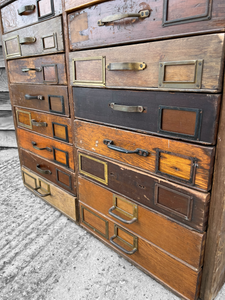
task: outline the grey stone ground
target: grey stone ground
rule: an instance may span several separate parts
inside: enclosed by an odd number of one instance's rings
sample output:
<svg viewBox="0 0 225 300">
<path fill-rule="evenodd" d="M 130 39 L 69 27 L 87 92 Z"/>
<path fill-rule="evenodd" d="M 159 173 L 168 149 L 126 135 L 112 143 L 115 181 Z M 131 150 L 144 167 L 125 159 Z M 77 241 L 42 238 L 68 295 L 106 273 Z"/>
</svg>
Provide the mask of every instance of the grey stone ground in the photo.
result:
<svg viewBox="0 0 225 300">
<path fill-rule="evenodd" d="M 0 150 L 0 300 L 92 300 L 96 299 L 103 300 L 140 300 L 144 299 L 159 300 L 178 300 L 178 298 L 142 272 L 100 242 L 91 235 L 34 195 L 23 186 L 20 171 L 17 150 Z M 215 300 L 225 300 L 225 288 L 224 286 Z"/>
</svg>

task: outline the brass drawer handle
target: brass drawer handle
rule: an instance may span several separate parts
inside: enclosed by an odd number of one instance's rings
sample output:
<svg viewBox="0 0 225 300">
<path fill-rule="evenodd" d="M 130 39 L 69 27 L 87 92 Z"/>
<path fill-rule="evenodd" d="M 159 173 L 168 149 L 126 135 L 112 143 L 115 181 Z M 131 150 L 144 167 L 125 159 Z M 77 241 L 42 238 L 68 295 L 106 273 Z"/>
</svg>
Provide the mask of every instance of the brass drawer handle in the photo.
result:
<svg viewBox="0 0 225 300">
<path fill-rule="evenodd" d="M 33 126 L 40 127 L 47 127 L 48 124 L 45 122 L 38 122 L 33 119 L 32 118 L 31 122 Z"/>
<path fill-rule="evenodd" d="M 103 142 L 109 149 L 123 153 L 128 154 L 133 154 L 135 153 L 141 156 L 147 157 L 149 154 L 150 153 L 146 150 L 140 149 L 138 148 L 134 150 L 129 150 L 113 145 L 113 141 L 111 140 L 104 139 Z"/>
<path fill-rule="evenodd" d="M 49 195 L 51 195 L 51 193 L 49 192 L 45 194 L 40 194 L 42 193 L 38 192 L 38 188 L 39 189 L 42 187 L 38 187 L 33 189 L 34 194 L 36 194 L 36 195 L 41 197 L 45 197 Z"/>
<path fill-rule="evenodd" d="M 127 112 L 135 112 L 142 113 L 144 110 L 143 106 L 131 106 L 121 105 L 113 103 L 110 103 L 109 105 L 112 109 L 116 111 Z"/>
<path fill-rule="evenodd" d="M 22 68 L 22 72 L 27 72 L 32 71 L 41 72 L 42 70 L 42 68 L 40 67 L 36 68 Z"/>
<path fill-rule="evenodd" d="M 52 152 L 52 149 L 48 147 L 42 148 L 40 148 L 36 146 L 37 144 L 37 143 L 32 141 L 31 143 L 32 143 L 34 149 L 41 150 L 46 150 L 50 152 Z"/>
<path fill-rule="evenodd" d="M 118 237 L 119 236 L 115 235 L 110 238 L 110 243 L 112 244 L 117 248 L 126 254 L 131 255 L 133 254 L 137 251 L 137 247 L 133 248 L 133 250 L 131 251 L 129 251 L 125 249 L 121 246 L 119 245 L 115 242 L 114 243 L 114 239 Z"/>
<path fill-rule="evenodd" d="M 148 66 L 143 62 L 124 62 L 120 63 L 116 62 L 117 63 L 109 63 L 106 67 L 107 70 L 110 71 L 139 71 L 143 70 Z"/>
<path fill-rule="evenodd" d="M 148 10 L 144 10 L 137 13 L 133 13 L 117 14 L 109 16 L 106 17 L 98 21 L 98 26 L 103 26 L 110 22 L 117 21 L 125 18 L 134 17 L 138 17 L 142 19 L 148 17 L 150 15 L 150 11 Z"/>
<path fill-rule="evenodd" d="M 21 38 L 20 39 L 20 44 L 30 44 L 36 42 L 36 38 L 34 37 L 23 37 Z"/>
<path fill-rule="evenodd" d="M 44 97 L 41 95 L 34 96 L 27 94 L 25 96 L 26 101 L 27 100 L 35 100 L 33 99 L 38 100 L 44 100 Z"/>
<path fill-rule="evenodd" d="M 113 213 L 113 210 L 117 209 L 116 208 L 116 206 L 114 206 L 110 208 L 108 212 L 109 212 L 110 215 L 117 219 L 126 224 L 131 224 L 135 222 L 136 220 L 137 222 L 137 218 L 133 218 L 130 220 L 129 221 L 124 219 L 121 217 Z"/>
<path fill-rule="evenodd" d="M 41 169 L 39 164 L 36 165 L 36 170 L 42 174 L 51 174 L 53 173 L 49 170 L 43 170 Z"/>
<path fill-rule="evenodd" d="M 16 11 L 18 11 L 18 15 L 25 15 L 26 13 L 30 13 L 34 11 L 35 9 L 35 5 L 26 5 L 21 7 Z"/>
</svg>

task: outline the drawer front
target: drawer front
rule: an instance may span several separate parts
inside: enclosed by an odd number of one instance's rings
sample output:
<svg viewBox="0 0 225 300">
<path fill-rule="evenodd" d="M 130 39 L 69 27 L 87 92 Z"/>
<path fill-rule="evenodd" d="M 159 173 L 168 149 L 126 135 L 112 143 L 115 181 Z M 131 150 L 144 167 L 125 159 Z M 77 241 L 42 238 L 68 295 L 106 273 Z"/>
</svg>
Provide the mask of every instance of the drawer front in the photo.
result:
<svg viewBox="0 0 225 300">
<path fill-rule="evenodd" d="M 33 0 L 32 1 L 22 0 L 17 0 L 1 9 L 1 13 L 3 29 L 3 33 L 5 33 L 22 27 L 27 26 L 32 24 L 58 15 L 62 13 L 62 4 L 61 0 L 41 0 L 37 1 Z"/>
<path fill-rule="evenodd" d="M 214 35 L 193 36 L 193 37 L 147 43 L 109 48 L 83 51 L 77 51 L 69 54 L 70 60 L 71 85 L 109 87 L 170 90 L 184 90 L 195 91 L 220 92 L 222 85 L 223 60 L 224 54 L 224 34 L 212 34 Z"/>
<path fill-rule="evenodd" d="M 185 140 L 192 140 L 215 145 L 218 123 L 221 95 L 183 93 L 171 93 L 147 91 L 140 91 L 100 89 L 73 87 L 74 110 L 76 118 L 112 125 L 113 126 L 131 129 L 158 135 L 169 136 Z"/>
<path fill-rule="evenodd" d="M 36 195 L 40 197 L 47 202 L 56 208 L 70 218 L 76 221 L 76 198 L 73 196 L 62 190 L 41 177 L 30 171 L 23 166 L 22 167 L 22 174 L 24 185 L 29 189 Z"/>
<path fill-rule="evenodd" d="M 102 158 L 98 156 L 94 156 L 89 153 L 78 152 L 78 160 L 79 174 L 92 181 L 118 194 L 142 204 L 148 208 L 150 208 L 198 230 L 202 232 L 206 230 L 208 215 L 208 210 L 210 197 L 210 193 L 203 193 L 167 181 L 130 168 Z"/>
<path fill-rule="evenodd" d="M 146 239 L 166 251 L 197 269 L 202 265 L 205 240 L 205 234 L 201 234 L 177 224 L 162 216 L 133 203 L 125 198 L 111 192 L 91 182 L 80 177 L 78 178 L 79 192 L 79 200 L 84 203 L 117 222 L 128 229 Z"/>
<path fill-rule="evenodd" d="M 6 59 L 18 58 L 19 57 L 38 55 L 59 52 L 64 50 L 63 36 L 62 29 L 62 25 L 61 16 L 35 25 L 34 25 L 3 35 L 2 40 L 3 45 L 5 53 Z"/>
<path fill-rule="evenodd" d="M 139 0 L 135 1 L 129 0 L 117 0 L 113 1 L 109 1 L 88 7 L 82 10 L 71 13 L 68 17 L 68 22 L 70 34 L 70 49 L 75 50 L 93 47 L 98 47 L 130 42 L 139 42 L 173 35 L 178 36 L 186 34 L 200 33 L 215 29 L 222 32 L 224 28 L 224 14 L 221 12 L 225 10 L 225 5 L 223 0 L 216 1 L 202 0 L 200 4 L 198 0 L 185 1 L 181 0 L 165 0 L 153 1 L 149 0 L 145 1 Z"/>
<path fill-rule="evenodd" d="M 47 112 L 54 114 L 61 115 L 69 117 L 70 116 L 69 107 L 67 87 L 62 86 L 32 85 L 24 85 L 12 84 L 10 86 L 11 96 L 11 100 L 14 105 Z"/>
<path fill-rule="evenodd" d="M 75 178 L 75 174 L 57 164 L 55 164 L 49 161 L 22 149 L 20 149 L 20 154 L 21 164 L 27 168 L 41 176 L 50 181 L 61 188 L 65 189 L 71 193 L 76 195 Z"/>
<path fill-rule="evenodd" d="M 140 236 L 136 235 L 113 222 L 104 215 L 103 215 L 80 202 L 80 207 L 81 225 L 112 247 L 125 257 L 142 267 L 151 275 L 168 287 L 176 291 L 182 297 L 186 299 L 196 300 L 198 295 L 198 291 L 200 283 L 201 271 L 195 271 L 195 270 L 172 257 L 162 250 L 151 243 L 141 238 Z M 131 254 L 127 254 L 128 251 Z"/>
<path fill-rule="evenodd" d="M 11 83 L 23 83 L 44 84 L 59 84 L 66 85 L 67 83 L 66 73 L 65 66 L 65 59 L 64 54 L 57 54 L 59 55 L 40 56 L 42 57 L 27 58 L 15 60 L 8 61 L 9 79 Z"/>
<path fill-rule="evenodd" d="M 37 154 L 66 168 L 70 168 L 70 169 L 74 170 L 74 159 L 73 146 L 65 144 L 61 142 L 48 138 L 43 137 L 38 135 L 19 128 L 17 128 L 18 146 L 31 152 Z"/>
<path fill-rule="evenodd" d="M 71 119 L 42 113 L 21 108 L 16 108 L 16 119 L 18 127 L 25 128 L 37 133 L 65 142 L 73 144 L 72 138 Z"/>
<path fill-rule="evenodd" d="M 102 2 L 107 1 L 109 0 L 75 0 L 77 1 L 71 0 L 65 0 L 65 9 L 66 11 L 71 10 L 75 8 L 83 7 L 96 4 Z"/>
<path fill-rule="evenodd" d="M 207 147 L 166 139 L 156 137 L 127 131 L 76 120 L 75 123 L 75 131 L 76 147 L 85 150 L 89 151 L 120 161 L 129 165 L 143 169 L 147 171 L 180 183 L 204 190 L 209 190 L 211 186 L 211 181 L 214 157 L 214 147 Z"/>
</svg>

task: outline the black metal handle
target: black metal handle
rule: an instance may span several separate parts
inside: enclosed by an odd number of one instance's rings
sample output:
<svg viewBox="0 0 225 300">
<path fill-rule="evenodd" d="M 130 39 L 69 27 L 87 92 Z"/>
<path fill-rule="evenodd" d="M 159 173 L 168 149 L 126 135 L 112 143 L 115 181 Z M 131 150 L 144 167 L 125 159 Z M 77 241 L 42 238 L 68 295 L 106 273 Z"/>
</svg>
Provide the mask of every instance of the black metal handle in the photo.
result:
<svg viewBox="0 0 225 300">
<path fill-rule="evenodd" d="M 52 152 L 52 149 L 48 147 L 42 148 L 40 148 L 36 146 L 37 144 L 37 143 L 32 141 L 31 143 L 32 143 L 34 149 L 41 150 L 46 150 L 50 152 Z"/>
<path fill-rule="evenodd" d="M 103 142 L 109 149 L 123 153 L 128 154 L 133 154 L 135 153 L 141 156 L 147 157 L 149 154 L 150 153 L 146 150 L 140 149 L 138 148 L 134 150 L 128 150 L 121 147 L 115 146 L 112 140 L 110 140 L 104 139 Z"/>
<path fill-rule="evenodd" d="M 34 194 L 36 194 L 36 195 L 41 197 L 45 197 L 49 195 L 51 195 L 51 193 L 49 192 L 45 194 L 40 194 L 42 193 L 38 192 L 38 188 L 39 189 L 42 187 L 38 187 L 33 189 Z"/>
<path fill-rule="evenodd" d="M 39 164 L 36 165 L 36 170 L 42 174 L 51 174 L 53 173 L 49 170 L 43 170 L 41 169 Z"/>
<path fill-rule="evenodd" d="M 126 224 L 131 224 L 135 222 L 136 220 L 137 222 L 137 218 L 134 218 L 128 221 L 129 220 L 126 220 L 119 216 L 113 213 L 113 210 L 117 209 L 116 208 L 116 206 L 114 206 L 110 208 L 108 212 L 109 212 L 110 215 L 117 219 Z"/>
<path fill-rule="evenodd" d="M 126 254 L 130 255 L 134 254 L 137 250 L 137 248 L 133 248 L 133 250 L 131 251 L 129 251 L 125 249 L 121 246 L 114 242 L 114 239 L 117 238 L 117 235 L 115 235 L 110 238 L 110 243 L 112 244 L 117 248 Z"/>
<path fill-rule="evenodd" d="M 45 122 L 40 122 L 36 121 L 33 119 L 32 118 L 31 122 L 33 126 L 40 127 L 47 127 L 48 124 Z"/>
<path fill-rule="evenodd" d="M 35 100 L 33 99 L 38 100 L 44 100 L 44 97 L 41 95 L 34 96 L 32 95 L 26 94 L 25 97 L 26 100 Z"/>
</svg>

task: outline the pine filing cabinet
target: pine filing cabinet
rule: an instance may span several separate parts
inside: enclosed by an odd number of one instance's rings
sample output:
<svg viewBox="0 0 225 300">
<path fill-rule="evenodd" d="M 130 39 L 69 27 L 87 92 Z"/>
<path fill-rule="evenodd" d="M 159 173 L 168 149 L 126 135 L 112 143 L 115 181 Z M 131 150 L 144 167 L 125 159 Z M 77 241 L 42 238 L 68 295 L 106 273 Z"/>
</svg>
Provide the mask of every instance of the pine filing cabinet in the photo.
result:
<svg viewBox="0 0 225 300">
<path fill-rule="evenodd" d="M 111 1 L 59 0 L 39 0 L 29 4 L 23 0 L 12 1 L 0 0 L 3 42 L 18 142 L 22 174 L 25 186 L 37 195 L 86 229 L 138 267 L 184 299 L 196 299 L 209 300 L 214 299 L 225 280 L 224 267 L 225 262 L 224 161 L 225 139 L 224 72 L 225 4 L 223 0 L 166 0 L 148 1 L 115 0 Z"/>
</svg>

